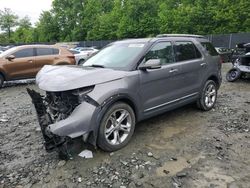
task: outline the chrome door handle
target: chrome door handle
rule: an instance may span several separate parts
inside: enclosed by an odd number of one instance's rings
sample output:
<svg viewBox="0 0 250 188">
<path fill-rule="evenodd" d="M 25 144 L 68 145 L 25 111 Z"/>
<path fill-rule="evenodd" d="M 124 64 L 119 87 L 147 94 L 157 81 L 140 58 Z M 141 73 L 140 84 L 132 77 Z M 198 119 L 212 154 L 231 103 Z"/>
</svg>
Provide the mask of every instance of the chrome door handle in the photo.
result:
<svg viewBox="0 0 250 188">
<path fill-rule="evenodd" d="M 172 69 L 168 72 L 171 73 L 178 72 L 178 69 Z"/>
<path fill-rule="evenodd" d="M 202 63 L 200 64 L 202 67 L 206 65 L 206 63 Z"/>
<path fill-rule="evenodd" d="M 33 63 L 33 60 L 28 60 L 29 63 Z"/>
</svg>

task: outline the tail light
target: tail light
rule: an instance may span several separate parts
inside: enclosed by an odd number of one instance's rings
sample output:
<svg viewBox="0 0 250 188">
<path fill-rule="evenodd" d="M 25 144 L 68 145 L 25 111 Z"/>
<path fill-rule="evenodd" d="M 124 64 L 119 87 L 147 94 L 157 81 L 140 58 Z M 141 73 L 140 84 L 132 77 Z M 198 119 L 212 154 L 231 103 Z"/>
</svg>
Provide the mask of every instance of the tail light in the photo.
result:
<svg viewBox="0 0 250 188">
<path fill-rule="evenodd" d="M 220 63 L 223 64 L 224 62 L 222 57 L 220 55 Z"/>
</svg>

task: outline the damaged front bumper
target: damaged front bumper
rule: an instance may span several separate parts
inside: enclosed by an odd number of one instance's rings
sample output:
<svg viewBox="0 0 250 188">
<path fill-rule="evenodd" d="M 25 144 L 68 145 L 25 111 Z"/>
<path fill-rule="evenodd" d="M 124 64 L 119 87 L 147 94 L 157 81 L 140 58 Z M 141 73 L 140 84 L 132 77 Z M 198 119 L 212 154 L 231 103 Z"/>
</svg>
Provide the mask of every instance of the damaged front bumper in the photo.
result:
<svg viewBox="0 0 250 188">
<path fill-rule="evenodd" d="M 27 89 L 28 93 L 32 99 L 34 105 L 36 110 L 39 123 L 43 136 L 45 142 L 44 143 L 46 151 L 50 152 L 55 150 L 59 151 L 59 155 L 63 155 L 59 158 L 69 158 L 70 156 L 67 147 L 67 143 L 74 138 L 81 136 L 89 136 L 89 134 L 95 132 L 95 126 L 97 118 L 99 107 L 98 103 L 86 95 L 82 96 L 79 103 L 75 103 L 74 109 L 71 102 L 69 100 L 67 105 L 71 105 L 71 111 L 64 110 L 68 115 L 60 119 L 56 111 L 53 114 L 48 106 L 50 106 L 48 102 L 46 97 L 43 96 L 39 93 L 33 90 Z M 95 145 L 95 135 L 92 135 L 91 143 Z M 50 107 L 54 110 L 56 108 Z"/>
</svg>

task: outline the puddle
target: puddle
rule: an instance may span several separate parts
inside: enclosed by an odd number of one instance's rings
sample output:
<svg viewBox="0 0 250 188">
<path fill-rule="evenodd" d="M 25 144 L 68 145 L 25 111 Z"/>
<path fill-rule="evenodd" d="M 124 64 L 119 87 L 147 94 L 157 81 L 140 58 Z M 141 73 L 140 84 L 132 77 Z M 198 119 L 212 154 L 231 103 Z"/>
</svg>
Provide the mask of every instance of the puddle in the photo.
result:
<svg viewBox="0 0 250 188">
<path fill-rule="evenodd" d="M 178 160 L 176 161 L 168 161 L 161 167 L 157 168 L 156 173 L 157 176 L 173 176 L 180 172 L 186 168 L 190 168 L 193 165 L 199 161 L 199 159 L 203 159 L 206 157 L 202 154 L 192 158 L 190 157 L 185 158 L 183 157 L 178 157 Z M 168 171 L 169 172 L 168 174 L 164 173 L 164 171 Z M 187 162 L 188 161 L 190 162 Z"/>
</svg>

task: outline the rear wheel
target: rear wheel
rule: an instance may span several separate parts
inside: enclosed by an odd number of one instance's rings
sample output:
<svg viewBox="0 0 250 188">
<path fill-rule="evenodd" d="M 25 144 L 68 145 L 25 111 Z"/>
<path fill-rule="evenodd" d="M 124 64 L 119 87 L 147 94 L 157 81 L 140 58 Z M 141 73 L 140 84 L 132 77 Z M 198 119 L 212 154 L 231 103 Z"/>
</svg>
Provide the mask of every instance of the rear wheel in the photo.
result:
<svg viewBox="0 0 250 188">
<path fill-rule="evenodd" d="M 125 103 L 119 102 L 114 104 L 107 110 L 107 111 L 101 121 L 100 125 L 98 138 L 97 143 L 98 141 L 98 146 L 105 151 L 115 151 L 120 149 L 126 145 L 128 143 L 132 136 L 134 131 L 135 125 L 135 117 L 133 109 L 127 104 Z"/>
<path fill-rule="evenodd" d="M 206 111 L 211 110 L 214 106 L 216 102 L 217 98 L 217 87 L 216 83 L 212 80 L 208 80 L 205 84 L 202 91 L 201 95 L 197 102 L 197 105 L 199 109 Z"/>
<path fill-rule="evenodd" d="M 226 78 L 228 82 L 233 82 L 240 78 L 241 74 L 241 71 L 235 68 L 234 68 L 230 70 L 229 70 L 226 75 Z"/>
<path fill-rule="evenodd" d="M 4 82 L 4 78 L 0 73 L 0 88 L 2 88 Z"/>
</svg>

